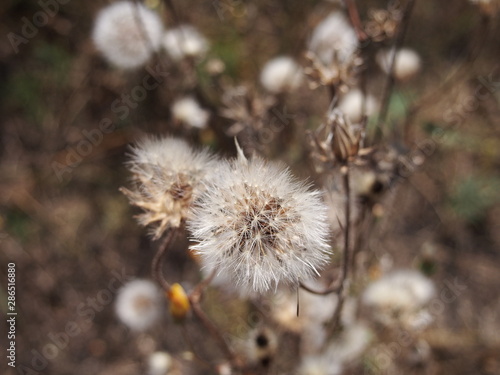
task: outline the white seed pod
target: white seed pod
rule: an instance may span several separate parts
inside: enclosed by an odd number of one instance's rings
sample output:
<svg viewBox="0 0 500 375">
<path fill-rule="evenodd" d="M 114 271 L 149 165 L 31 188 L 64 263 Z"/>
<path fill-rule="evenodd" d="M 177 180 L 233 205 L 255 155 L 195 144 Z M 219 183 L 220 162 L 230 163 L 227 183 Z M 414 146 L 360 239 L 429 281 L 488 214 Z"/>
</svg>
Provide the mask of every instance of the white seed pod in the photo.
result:
<svg viewBox="0 0 500 375">
<path fill-rule="evenodd" d="M 196 128 L 205 128 L 208 122 L 210 115 L 208 111 L 204 110 L 194 98 L 189 96 L 177 100 L 173 103 L 171 109 L 173 118 L 180 122 Z"/>
<path fill-rule="evenodd" d="M 96 18 L 92 36 L 95 45 L 101 54 L 111 63 L 121 68 L 129 69 L 139 67 L 148 61 L 151 57 L 154 51 L 159 49 L 163 32 L 163 26 L 160 18 L 158 14 L 148 9 L 143 4 L 127 1 L 121 1 L 112 4 L 101 10 L 98 14 Z"/>
<path fill-rule="evenodd" d="M 302 69 L 293 58 L 286 56 L 282 56 L 269 60 L 264 66 L 260 75 L 260 81 L 265 89 L 272 93 L 281 93 L 295 90 L 300 87 L 303 80 L 303 74 Z"/>
<path fill-rule="evenodd" d="M 308 49 L 316 54 L 321 61 L 325 64 L 330 64 L 336 55 L 338 60 L 342 62 L 347 60 L 354 54 L 358 47 L 358 39 L 355 31 L 342 12 L 334 11 L 328 15 L 325 19 L 318 24 L 314 30 L 308 45 Z"/>
<path fill-rule="evenodd" d="M 116 313 L 119 319 L 133 330 L 142 331 L 148 329 L 157 321 L 161 314 L 162 304 L 162 296 L 160 291 L 156 285 L 150 281 L 146 280 L 133 280 L 124 285 L 118 292 L 115 308 Z"/>
<path fill-rule="evenodd" d="M 258 157 L 247 161 L 241 154 L 237 160 L 220 162 L 216 176 L 209 183 L 206 190 L 195 203 L 188 225 L 194 240 L 199 243 L 192 247 L 200 257 L 202 264 L 210 270 L 214 269 L 226 280 L 232 283 L 241 294 L 261 293 L 276 289 L 279 283 L 297 286 L 300 281 L 318 273 L 318 269 L 328 262 L 330 250 L 327 240 L 329 233 L 326 212 L 326 208 L 321 201 L 319 192 L 308 190 L 305 185 L 294 180 L 287 169 L 278 164 L 268 163 Z"/>
<path fill-rule="evenodd" d="M 129 198 L 131 204 L 143 208 L 143 213 L 137 216 L 140 224 L 144 226 L 151 226 L 153 237 L 157 240 L 168 228 L 177 228 L 186 220 L 192 203 L 204 188 L 202 181 L 210 175 L 211 169 L 215 164 L 213 156 L 206 150 L 195 151 L 183 140 L 167 137 L 159 139 L 151 137 L 141 141 L 132 149 L 131 160 L 127 163 L 133 175 L 134 188 L 130 190 L 122 188 L 122 192 Z"/>
<path fill-rule="evenodd" d="M 194 26 L 188 25 L 181 25 L 176 28 L 170 29 L 165 32 L 163 36 L 162 43 L 163 47 L 169 56 L 175 61 L 179 61 L 184 58 L 189 57 L 196 57 L 200 58 L 206 55 L 209 48 L 209 44 L 207 40 Z"/>
<path fill-rule="evenodd" d="M 365 102 L 365 113 L 367 116 L 371 116 L 375 114 L 378 110 L 379 106 L 378 102 L 372 95 L 368 94 L 363 98 L 361 90 L 357 89 L 353 89 L 348 92 L 345 96 L 343 96 L 339 102 L 338 107 L 347 117 L 352 123 L 359 123 L 362 119 L 363 99 Z"/>
<path fill-rule="evenodd" d="M 394 77 L 400 81 L 407 81 L 416 76 L 421 68 L 421 60 L 419 55 L 414 50 L 403 48 L 396 52 L 396 54 L 393 71 Z M 392 60 L 394 52 L 390 50 L 380 50 L 376 56 L 376 61 L 380 68 L 384 73 L 389 74 Z"/>
</svg>

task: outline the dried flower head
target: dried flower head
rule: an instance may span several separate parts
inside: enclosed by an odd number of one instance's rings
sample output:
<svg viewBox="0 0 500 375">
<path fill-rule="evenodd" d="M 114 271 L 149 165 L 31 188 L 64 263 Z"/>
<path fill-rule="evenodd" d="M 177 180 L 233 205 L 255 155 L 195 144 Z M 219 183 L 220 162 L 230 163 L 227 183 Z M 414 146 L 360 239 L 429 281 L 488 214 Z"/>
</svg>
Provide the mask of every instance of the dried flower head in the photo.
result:
<svg viewBox="0 0 500 375">
<path fill-rule="evenodd" d="M 191 25 L 181 25 L 176 28 L 168 30 L 164 34 L 162 43 L 164 48 L 167 53 L 175 62 L 187 57 L 203 57 L 207 53 L 209 46 L 207 39 L 194 27 Z"/>
<path fill-rule="evenodd" d="M 345 60 L 341 61 L 336 57 L 332 58 L 330 62 L 326 63 L 322 62 L 313 52 L 308 51 L 305 56 L 308 62 L 308 66 L 304 69 L 304 73 L 308 76 L 310 89 L 315 89 L 320 86 L 336 87 L 339 91 L 344 93 L 348 91 L 350 87 L 354 86 L 357 80 L 358 74 L 361 70 L 363 65 L 363 59 L 355 53 Z"/>
<path fill-rule="evenodd" d="M 203 109 L 197 101 L 193 97 L 189 96 L 177 100 L 173 103 L 171 109 L 174 119 L 195 128 L 205 128 L 209 120 L 210 114 L 207 110 Z"/>
<path fill-rule="evenodd" d="M 93 39 L 97 48 L 108 61 L 119 67 L 128 69 L 138 67 L 145 63 L 160 46 L 163 27 L 160 17 L 154 12 L 148 9 L 143 4 L 126 1 L 121 1 L 112 4 L 101 10 L 96 19 L 93 31 Z"/>
<path fill-rule="evenodd" d="M 260 81 L 264 88 L 270 92 L 275 93 L 281 93 L 295 90 L 301 85 L 303 78 L 303 74 L 302 69 L 295 60 L 287 56 L 281 56 L 269 60 L 264 66 L 261 72 Z"/>
<path fill-rule="evenodd" d="M 214 159 L 207 150 L 195 151 L 183 140 L 167 137 L 162 139 L 152 138 L 147 138 L 140 142 L 132 150 L 131 159 L 128 164 L 130 170 L 133 174 L 133 179 L 135 186 L 131 191 L 122 187 L 122 191 L 129 199 L 131 204 L 142 208 L 144 212 L 138 215 L 138 220 L 141 225 L 146 226 L 151 225 L 153 229 L 152 234 L 156 240 L 169 228 L 177 228 L 186 220 L 190 206 L 195 198 L 203 188 L 202 181 L 210 174 L 210 170 L 214 163 Z"/>
<path fill-rule="evenodd" d="M 421 67 L 421 60 L 419 55 L 414 51 L 404 47 L 396 52 L 393 69 L 393 74 L 395 78 L 401 81 L 406 81 L 414 77 L 419 71 Z M 391 68 L 392 60 L 394 57 L 394 50 L 382 50 L 377 53 L 376 60 L 377 63 L 384 73 L 389 74 Z"/>
<path fill-rule="evenodd" d="M 348 60 L 354 54 L 358 47 L 358 39 L 357 34 L 344 15 L 344 14 L 338 11 L 334 11 L 327 16 L 324 20 L 317 25 L 313 32 L 307 48 L 316 54 L 321 61 L 327 65 L 332 62 L 336 57 L 340 62 Z"/>
<path fill-rule="evenodd" d="M 155 284 L 147 280 L 134 280 L 126 284 L 119 290 L 115 307 L 117 316 L 121 321 L 132 329 L 141 331 L 147 329 L 154 324 L 161 315 L 162 297 L 161 293 Z"/>
<path fill-rule="evenodd" d="M 209 269 L 214 269 L 237 288 L 242 294 L 254 292 L 264 292 L 276 288 L 279 283 L 296 285 L 302 280 L 311 276 L 328 261 L 330 248 L 327 242 L 328 226 L 325 206 L 321 203 L 319 191 L 309 191 L 305 185 L 294 180 L 287 169 L 278 164 L 268 163 L 258 157 L 247 161 L 241 153 L 238 159 L 221 163 L 216 176 L 194 205 L 193 214 L 188 222 L 194 240 L 199 241 L 192 249 L 199 254 L 203 265 Z"/>
<path fill-rule="evenodd" d="M 393 38 L 398 30 L 398 27 L 402 19 L 402 12 L 396 1 L 394 5 L 390 5 L 388 9 L 373 9 L 368 12 L 368 20 L 364 28 L 365 31 L 372 40 L 376 42 L 381 42 Z"/>
</svg>

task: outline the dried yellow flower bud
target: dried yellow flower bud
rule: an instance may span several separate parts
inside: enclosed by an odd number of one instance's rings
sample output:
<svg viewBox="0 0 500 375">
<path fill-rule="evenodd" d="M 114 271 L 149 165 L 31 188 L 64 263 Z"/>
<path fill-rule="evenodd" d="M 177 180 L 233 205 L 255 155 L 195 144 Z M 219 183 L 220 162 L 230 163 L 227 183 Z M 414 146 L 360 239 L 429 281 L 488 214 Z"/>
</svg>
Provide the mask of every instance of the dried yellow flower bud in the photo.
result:
<svg viewBox="0 0 500 375">
<path fill-rule="evenodd" d="M 190 309 L 190 304 L 189 299 L 183 288 L 180 284 L 176 283 L 171 286 L 171 288 L 167 293 L 167 297 L 170 302 L 170 312 L 173 317 L 178 320 L 183 320 L 186 316 Z"/>
</svg>

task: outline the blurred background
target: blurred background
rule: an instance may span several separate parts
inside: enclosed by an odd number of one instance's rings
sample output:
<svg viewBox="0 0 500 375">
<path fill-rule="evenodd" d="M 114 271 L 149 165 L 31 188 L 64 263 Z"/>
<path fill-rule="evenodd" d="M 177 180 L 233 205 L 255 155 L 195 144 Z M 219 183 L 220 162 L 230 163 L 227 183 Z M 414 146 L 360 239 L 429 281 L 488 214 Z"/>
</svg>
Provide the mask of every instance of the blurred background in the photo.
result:
<svg viewBox="0 0 500 375">
<path fill-rule="evenodd" d="M 49 1 L 3 0 L 0 9 L 0 309 L 6 314 L 7 263 L 16 263 L 17 369 L 8 368 L 2 353 L 1 374 L 83 374 L 121 375 L 146 373 L 145 357 L 154 350 L 165 350 L 183 361 L 190 362 L 183 331 L 166 313 L 158 327 L 140 335 L 129 331 L 114 315 L 113 302 L 116 294 L 110 284 L 136 278 L 150 278 L 150 265 L 157 245 L 132 218 L 137 212 L 117 189 L 129 183 L 125 163 L 128 145 L 147 133 L 177 135 L 227 155 L 235 155 L 232 137 L 224 133 L 232 123 L 220 114 L 219 86 L 243 84 L 259 92 L 259 70 L 268 59 L 285 53 L 304 63 L 305 46 L 313 28 L 336 3 L 324 1 L 173 1 L 176 14 L 164 3 L 146 2 L 160 13 L 166 27 L 186 22 L 194 24 L 211 42 L 208 57 L 194 68 L 164 64 L 158 55 L 146 67 L 127 72 L 112 67 L 97 53 L 90 37 L 96 13 L 110 2 L 59 1 L 40 28 L 27 26 Z M 497 14 L 486 15 L 467 0 L 445 1 L 417 0 L 404 44 L 420 53 L 423 71 L 412 82 L 394 85 L 385 130 L 407 124 L 405 145 L 412 171 L 398 179 L 383 206 L 383 216 L 366 242 L 380 264 L 424 270 L 435 283 L 438 293 L 450 283 L 458 286 L 457 297 L 445 304 L 424 336 L 431 350 L 432 365 L 414 369 L 414 373 L 450 374 L 500 374 L 500 261 L 500 107 L 500 27 Z M 283 130 L 264 150 L 265 156 L 286 162 L 296 175 L 315 180 L 302 130 L 316 128 L 323 119 L 330 100 L 326 87 L 312 91 L 305 88 L 288 96 L 283 107 L 294 121 L 294 131 Z M 186 128 L 172 120 L 171 101 L 185 93 L 196 95 L 212 113 L 209 127 L 201 130 Z M 199 279 L 199 269 L 180 244 L 167 258 L 167 276 L 193 286 Z M 160 66 L 161 84 L 139 103 L 131 102 L 126 116 L 119 116 L 112 107 Z M 225 298 L 229 309 L 210 314 L 229 332 L 238 331 L 237 322 L 247 319 L 248 307 Z M 204 357 L 221 357 L 216 347 L 203 343 L 206 335 L 195 322 L 187 326 Z M 282 346 L 291 352 L 268 373 L 293 374 L 293 343 Z M 370 9 L 386 7 L 386 1 L 357 1 L 362 20 L 366 20 Z M 216 80 L 210 72 L 210 61 L 222 62 L 223 72 Z M 112 120 L 111 132 L 97 131 L 104 118 Z M 195 364 L 183 373 L 213 373 Z M 6 321 L 2 319 L 0 345 L 4 354 Z M 351 373 L 378 373 L 360 365 Z M 89 148 L 81 145 L 84 139 L 95 140 Z M 373 89 L 381 81 L 373 72 Z M 65 340 L 66 329 L 76 333 Z"/>
</svg>

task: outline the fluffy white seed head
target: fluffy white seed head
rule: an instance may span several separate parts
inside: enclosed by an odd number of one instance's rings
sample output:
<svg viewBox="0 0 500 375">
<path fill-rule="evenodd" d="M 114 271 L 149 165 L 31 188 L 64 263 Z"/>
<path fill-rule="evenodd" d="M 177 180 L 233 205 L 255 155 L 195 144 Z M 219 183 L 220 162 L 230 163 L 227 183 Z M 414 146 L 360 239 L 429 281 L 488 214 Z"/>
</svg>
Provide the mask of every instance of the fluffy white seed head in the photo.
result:
<svg viewBox="0 0 500 375">
<path fill-rule="evenodd" d="M 371 116 L 375 114 L 378 110 L 379 105 L 377 100 L 373 96 L 369 94 L 364 97 L 360 89 L 353 89 L 346 94 L 339 102 L 338 107 L 349 119 L 353 123 L 358 123 L 362 120 L 363 110 L 363 100 L 365 103 L 365 113 L 367 116 Z"/>
<path fill-rule="evenodd" d="M 164 33 L 162 41 L 163 47 L 167 53 L 175 62 L 187 57 L 201 57 L 205 56 L 209 48 L 209 44 L 206 38 L 194 27 L 190 25 L 181 25 L 176 28 L 168 30 Z"/>
<path fill-rule="evenodd" d="M 171 107 L 172 115 L 174 119 L 180 122 L 196 128 L 205 128 L 208 122 L 210 115 L 208 111 L 204 110 L 194 98 L 190 96 L 184 97 L 175 101 Z"/>
<path fill-rule="evenodd" d="M 216 176 L 208 185 L 205 191 L 196 202 L 188 226 L 197 244 L 193 248 L 200 256 L 202 264 L 209 269 L 214 269 L 243 294 L 255 292 L 260 293 L 275 289 L 279 283 L 294 285 L 318 272 L 318 269 L 328 262 L 330 248 L 327 242 L 328 232 L 326 209 L 321 201 L 319 192 L 308 190 L 305 185 L 294 180 L 287 169 L 278 164 L 268 163 L 258 157 L 248 161 L 241 156 L 236 160 L 221 162 Z"/>
<path fill-rule="evenodd" d="M 139 3 L 127 1 L 121 1 L 112 4 L 101 10 L 96 17 L 93 33 L 93 39 L 96 46 L 100 53 L 111 63 L 118 67 L 127 69 L 139 67 L 148 61 L 154 52 L 159 49 L 163 32 L 163 26 L 160 17 L 154 12 L 148 9 Z"/>
<path fill-rule="evenodd" d="M 421 60 L 419 55 L 413 50 L 404 48 L 396 52 L 396 54 L 393 73 L 395 78 L 401 81 L 407 81 L 414 77 L 421 69 Z M 377 53 L 376 59 L 377 63 L 384 73 L 388 74 L 389 72 L 394 52 L 391 50 L 382 50 Z"/>
<path fill-rule="evenodd" d="M 155 239 L 159 238 L 167 229 L 179 227 L 186 219 L 192 203 L 204 188 L 202 181 L 210 175 L 211 169 L 215 164 L 214 159 L 207 150 L 195 151 L 187 143 L 182 140 L 169 137 L 157 138 L 150 137 L 141 141 L 132 149 L 131 158 L 128 165 L 133 175 L 134 189 L 122 189 L 132 204 L 143 209 L 143 213 L 137 216 L 139 223 L 144 226 L 152 226 L 152 233 Z"/>
<path fill-rule="evenodd" d="M 358 48 L 358 39 L 355 31 L 342 12 L 334 11 L 327 16 L 323 21 L 318 24 L 314 30 L 308 45 L 308 49 L 316 54 L 323 63 L 329 65 L 333 60 L 334 56 L 342 62 L 350 58 Z"/>
<path fill-rule="evenodd" d="M 119 290 L 116 302 L 115 309 L 117 315 L 119 319 L 133 330 L 142 331 L 147 329 L 155 323 L 161 315 L 162 297 L 161 293 L 155 284 L 147 280 L 134 280 L 126 284 Z"/>
<path fill-rule="evenodd" d="M 147 372 L 148 375 L 167 375 L 173 364 L 173 360 L 171 355 L 166 352 L 154 352 L 148 357 L 147 364 L 148 371 Z"/>
<path fill-rule="evenodd" d="M 413 270 L 399 270 L 388 274 L 368 286 L 363 293 L 362 298 L 363 304 L 374 309 L 376 319 L 385 322 L 390 322 L 392 318 L 396 317 L 399 321 L 412 325 L 412 323 L 435 295 L 436 291 L 433 282 L 418 272 Z"/>
<path fill-rule="evenodd" d="M 261 72 L 260 81 L 265 89 L 273 93 L 278 93 L 292 91 L 299 88 L 303 80 L 303 74 L 302 69 L 293 58 L 286 56 L 281 56 L 270 60 L 265 64 Z"/>
</svg>

